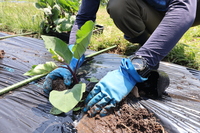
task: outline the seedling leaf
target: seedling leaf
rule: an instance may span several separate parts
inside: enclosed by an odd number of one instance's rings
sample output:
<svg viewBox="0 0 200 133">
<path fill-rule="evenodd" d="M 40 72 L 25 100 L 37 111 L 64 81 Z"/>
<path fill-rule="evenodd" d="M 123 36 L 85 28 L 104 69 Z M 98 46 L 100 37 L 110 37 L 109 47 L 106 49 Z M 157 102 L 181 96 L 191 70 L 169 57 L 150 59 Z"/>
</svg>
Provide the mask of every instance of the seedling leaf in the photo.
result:
<svg viewBox="0 0 200 133">
<path fill-rule="evenodd" d="M 74 53 L 74 57 L 78 59 L 80 59 L 80 57 L 84 54 L 87 49 L 88 46 L 90 42 L 90 40 L 92 33 L 94 25 L 94 22 L 92 21 L 88 21 L 77 31 L 76 36 L 76 42 L 72 50 Z"/>
<path fill-rule="evenodd" d="M 81 110 L 81 107 L 77 107 L 73 109 L 73 111 L 77 111 Z"/>
<path fill-rule="evenodd" d="M 70 50 L 65 42 L 60 39 L 55 37 L 42 35 L 42 37 L 45 43 L 45 46 L 49 52 L 53 53 L 57 53 L 60 57 L 62 57 L 67 64 L 69 64 L 73 56 L 72 52 Z M 54 56 L 57 54 L 52 55 Z"/>
<path fill-rule="evenodd" d="M 90 82 L 98 82 L 100 80 L 96 79 L 98 78 L 92 77 L 88 79 Z"/>
<path fill-rule="evenodd" d="M 50 92 L 49 100 L 52 105 L 56 108 L 62 111 L 67 113 L 68 112 L 74 108 L 82 98 L 82 95 L 84 91 L 85 93 L 86 85 L 85 83 L 79 83 L 81 84 L 76 84 L 73 88 L 69 90 L 59 91 L 54 90 Z"/>
<path fill-rule="evenodd" d="M 46 72 L 46 74 L 50 72 L 56 68 L 57 68 L 57 65 L 53 62 L 47 62 L 44 64 L 33 65 L 31 70 L 30 70 L 23 75 L 29 76 L 33 76 L 36 75 L 45 74 Z"/>
<path fill-rule="evenodd" d="M 58 109 L 54 107 L 52 107 L 50 111 L 50 113 L 54 115 L 58 115 L 62 113 L 64 113 Z"/>
</svg>

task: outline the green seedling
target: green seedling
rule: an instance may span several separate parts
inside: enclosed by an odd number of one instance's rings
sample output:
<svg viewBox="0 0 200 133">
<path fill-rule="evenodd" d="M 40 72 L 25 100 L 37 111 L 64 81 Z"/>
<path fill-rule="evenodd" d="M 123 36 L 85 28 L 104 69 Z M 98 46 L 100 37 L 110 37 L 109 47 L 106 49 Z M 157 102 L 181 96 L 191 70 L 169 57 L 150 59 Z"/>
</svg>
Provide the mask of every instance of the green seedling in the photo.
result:
<svg viewBox="0 0 200 133">
<path fill-rule="evenodd" d="M 61 112 L 67 112 L 71 110 L 79 103 L 82 98 L 82 94 L 85 92 L 86 88 L 86 84 L 84 83 L 79 83 L 76 77 L 76 70 L 72 71 L 69 66 L 70 60 L 74 57 L 79 60 L 85 52 L 90 42 L 90 40 L 94 26 L 94 22 L 92 21 L 88 21 L 77 31 L 76 38 L 76 42 L 72 50 L 72 51 L 68 48 L 67 44 L 61 40 L 55 37 L 47 36 L 43 35 L 42 37 L 44 41 L 46 49 L 52 54 L 52 58 L 66 65 L 67 67 L 71 72 L 76 83 L 72 89 L 62 91 L 58 91 L 54 90 L 50 92 L 49 99 L 50 103 L 55 107 L 50 111 L 53 114 L 58 114 Z M 34 75 L 47 74 L 58 67 L 54 62 L 46 62 L 45 64 L 41 64 L 32 66 L 32 69 L 25 73 L 24 75 L 32 76 Z"/>
</svg>

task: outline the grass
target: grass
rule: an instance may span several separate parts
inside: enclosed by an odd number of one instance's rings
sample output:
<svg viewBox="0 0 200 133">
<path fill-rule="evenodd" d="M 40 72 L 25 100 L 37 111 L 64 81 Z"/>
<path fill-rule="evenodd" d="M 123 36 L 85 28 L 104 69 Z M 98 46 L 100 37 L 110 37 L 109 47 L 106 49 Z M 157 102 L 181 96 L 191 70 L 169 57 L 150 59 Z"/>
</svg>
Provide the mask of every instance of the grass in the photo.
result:
<svg viewBox="0 0 200 133">
<path fill-rule="evenodd" d="M 170 62 L 174 63 L 191 68 L 193 68 L 199 70 L 200 70 L 200 26 L 195 26 L 197 27 L 191 27 L 184 35 L 179 41 L 178 43 L 167 56 L 164 60 Z"/>
<path fill-rule="evenodd" d="M 17 34 L 28 32 L 40 32 L 40 22 L 42 21 L 43 15 L 42 11 L 40 11 L 34 7 L 33 2 L 17 2 L 19 3 L 14 2 L 10 2 L 6 1 L 7 2 L 0 2 L 0 30 L 2 31 L 9 32 L 13 32 Z"/>
<path fill-rule="evenodd" d="M 43 12 L 34 7 L 33 4 L 34 1 L 30 2 L 30 0 L 26 0 L 27 2 L 12 3 L 8 1 L 4 2 L 0 2 L 0 30 L 2 31 L 16 33 L 18 34 L 28 32 L 40 32 L 40 28 L 39 25 L 43 18 Z M 115 45 L 119 46 L 114 50 L 110 51 L 111 52 L 121 54 L 129 55 L 136 51 L 139 47 L 138 44 L 132 44 L 127 41 L 123 38 L 123 33 L 118 29 L 117 29 L 112 20 L 107 13 L 106 8 L 102 6 L 99 10 L 97 14 L 97 18 L 96 23 L 104 26 L 103 34 L 96 34 L 92 36 L 91 43 L 88 48 L 96 51 Z M 200 25 L 189 29 L 184 35 L 178 43 L 168 55 L 162 60 L 165 61 L 175 63 L 184 66 L 200 70 Z"/>
</svg>

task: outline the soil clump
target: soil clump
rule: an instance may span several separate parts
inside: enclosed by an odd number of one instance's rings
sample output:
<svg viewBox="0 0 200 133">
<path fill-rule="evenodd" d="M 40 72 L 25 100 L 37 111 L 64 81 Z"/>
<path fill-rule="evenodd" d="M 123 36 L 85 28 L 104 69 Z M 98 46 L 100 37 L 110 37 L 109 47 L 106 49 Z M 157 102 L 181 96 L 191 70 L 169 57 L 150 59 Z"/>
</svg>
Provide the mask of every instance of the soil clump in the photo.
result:
<svg viewBox="0 0 200 133">
<path fill-rule="evenodd" d="M 69 89 L 64 83 L 64 82 L 62 78 L 58 78 L 55 80 L 53 80 L 52 86 L 53 90 L 61 91 Z"/>
<path fill-rule="evenodd" d="M 108 116 L 102 117 L 101 118 L 98 114 L 94 117 L 89 117 L 85 114 L 83 117 L 79 122 L 76 127 L 78 133 L 127 133 L 166 133 L 166 132 L 163 127 L 158 121 L 155 116 L 146 109 L 144 108 L 135 108 L 128 104 L 125 100 L 121 105 L 115 108 L 110 112 Z"/>
<path fill-rule="evenodd" d="M 5 54 L 4 50 L 0 50 L 0 59 L 3 58 L 4 58 L 4 54 Z"/>
</svg>

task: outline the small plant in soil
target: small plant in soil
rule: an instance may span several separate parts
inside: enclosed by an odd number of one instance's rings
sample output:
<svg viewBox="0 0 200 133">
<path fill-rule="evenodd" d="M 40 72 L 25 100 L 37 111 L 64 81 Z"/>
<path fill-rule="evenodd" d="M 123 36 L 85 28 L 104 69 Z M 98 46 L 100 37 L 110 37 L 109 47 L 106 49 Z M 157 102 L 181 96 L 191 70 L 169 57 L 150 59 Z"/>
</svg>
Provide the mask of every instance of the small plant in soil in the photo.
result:
<svg viewBox="0 0 200 133">
<path fill-rule="evenodd" d="M 49 98 L 50 103 L 54 106 L 50 112 L 55 115 L 59 114 L 63 112 L 67 112 L 73 109 L 81 100 L 84 92 L 85 92 L 86 88 L 86 84 L 84 83 L 79 83 L 79 82 L 76 75 L 77 70 L 77 66 L 75 70 L 76 71 L 72 71 L 69 65 L 73 57 L 79 60 L 82 57 L 86 50 L 91 38 L 92 32 L 94 26 L 94 22 L 92 21 L 88 21 L 77 31 L 76 38 L 76 42 L 71 51 L 66 43 L 58 38 L 50 36 L 47 36 L 43 35 L 42 37 L 44 41 L 45 45 L 45 46 L 49 52 L 53 55 L 52 58 L 66 66 L 65 68 L 69 70 L 72 73 L 75 85 L 70 89 L 60 91 L 56 90 L 52 90 L 50 93 Z M 25 75 L 30 76 L 43 74 L 47 74 L 52 71 L 59 67 L 53 62 L 46 62 L 45 64 L 33 65 L 31 70 L 30 70 L 23 75 Z M 62 67 L 64 66 L 59 66 Z"/>
</svg>

